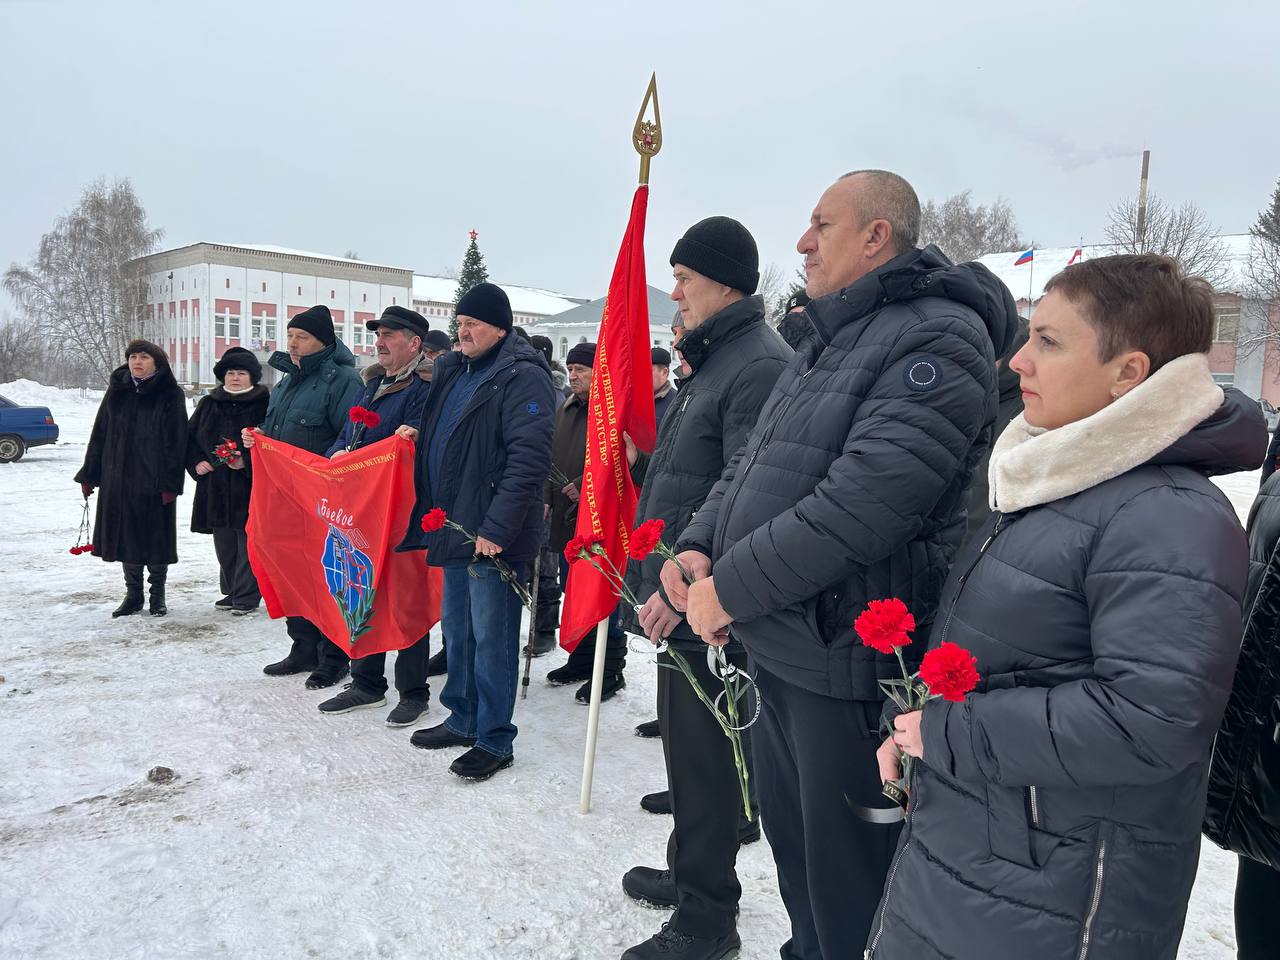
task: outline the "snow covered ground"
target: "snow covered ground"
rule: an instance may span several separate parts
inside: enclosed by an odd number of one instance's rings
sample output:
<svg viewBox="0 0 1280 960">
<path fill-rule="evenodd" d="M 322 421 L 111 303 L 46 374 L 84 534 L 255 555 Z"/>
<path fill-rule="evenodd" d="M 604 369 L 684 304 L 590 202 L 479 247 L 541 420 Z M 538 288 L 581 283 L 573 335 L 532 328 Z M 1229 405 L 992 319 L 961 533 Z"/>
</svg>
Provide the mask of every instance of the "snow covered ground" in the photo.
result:
<svg viewBox="0 0 1280 960">
<path fill-rule="evenodd" d="M 169 617 L 109 618 L 123 591 L 119 566 L 69 554 L 82 508 L 73 482 L 99 400 L 20 381 L 0 388 L 12 400 L 49 405 L 62 431 L 59 445 L 32 449 L 20 463 L 0 466 L 0 614 L 4 621 L 0 692 L 0 958 L 451 958 L 535 958 L 609 960 L 656 930 L 666 915 L 634 905 L 620 890 L 621 873 L 635 864 L 662 865 L 670 820 L 640 811 L 639 796 L 664 786 L 661 746 L 632 736 L 632 726 L 654 716 L 654 668 L 632 658 L 624 692 L 603 707 L 593 813 L 576 812 L 586 713 L 573 699 L 573 687 L 550 688 L 542 677 L 565 659 L 561 651 L 535 661 L 529 699 L 517 703 L 516 766 L 486 784 L 468 785 L 446 772 L 453 753 L 412 749 L 408 730 L 386 728 L 383 708 L 326 718 L 315 707 L 334 691 L 306 691 L 301 677 L 267 678 L 260 669 L 288 649 L 282 622 L 215 613 L 216 567 L 211 538 L 179 530 L 179 563 L 170 573 Z M 1225 960 L 1233 955 L 1231 907 L 1235 859 L 1206 844 L 1180 956 L 1188 960 Z M 767 845 L 763 840 L 740 852 L 742 958 L 774 958 L 788 928 Z M 1222 483 L 1244 517 L 1258 479 L 1244 474 Z M 146 772 L 159 764 L 176 771 L 173 783 L 149 784 Z M 427 724 L 443 720 L 435 681 Z M 180 500 L 179 517 L 189 516 L 190 496 Z"/>
</svg>

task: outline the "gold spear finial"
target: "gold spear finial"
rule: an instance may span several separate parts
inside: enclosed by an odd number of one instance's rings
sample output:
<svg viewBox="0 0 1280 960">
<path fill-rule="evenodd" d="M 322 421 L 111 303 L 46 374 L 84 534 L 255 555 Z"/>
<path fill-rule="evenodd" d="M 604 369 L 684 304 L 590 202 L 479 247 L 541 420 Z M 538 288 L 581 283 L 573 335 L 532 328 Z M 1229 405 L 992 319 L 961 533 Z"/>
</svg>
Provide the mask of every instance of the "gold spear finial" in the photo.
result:
<svg viewBox="0 0 1280 960">
<path fill-rule="evenodd" d="M 640 184 L 647 185 L 649 181 L 650 161 L 661 149 L 662 139 L 660 113 L 656 87 L 656 73 L 653 73 L 633 129 L 633 145 L 641 157 L 639 180 Z M 645 120 L 645 113 L 651 102 L 653 121 Z"/>
</svg>

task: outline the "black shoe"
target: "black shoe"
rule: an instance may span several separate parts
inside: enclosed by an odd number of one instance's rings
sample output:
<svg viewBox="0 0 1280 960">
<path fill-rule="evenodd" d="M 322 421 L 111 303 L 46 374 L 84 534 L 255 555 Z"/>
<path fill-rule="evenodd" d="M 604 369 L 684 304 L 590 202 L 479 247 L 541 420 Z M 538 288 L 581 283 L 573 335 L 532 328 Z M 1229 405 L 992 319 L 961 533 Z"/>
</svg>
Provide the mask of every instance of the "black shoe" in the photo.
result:
<svg viewBox="0 0 1280 960">
<path fill-rule="evenodd" d="M 754 820 L 750 821 L 745 821 L 740 818 L 739 831 L 739 842 L 740 846 L 757 842 L 761 838 L 762 832 L 760 823 L 758 810 L 753 810 Z"/>
<path fill-rule="evenodd" d="M 112 613 L 112 618 L 117 618 L 135 614 L 141 611 L 143 607 L 143 599 L 141 591 L 134 592 L 130 590 L 126 592 L 126 596 L 122 602 Z"/>
<path fill-rule="evenodd" d="M 553 685 L 564 685 L 583 682 L 591 678 L 591 665 L 587 664 L 585 668 L 571 662 L 550 671 L 546 676 L 547 682 Z"/>
<path fill-rule="evenodd" d="M 230 611 L 232 615 L 237 617 L 249 615 L 257 611 L 259 606 L 254 605 L 252 606 L 238 606 L 232 607 Z"/>
<path fill-rule="evenodd" d="M 453 761 L 449 769 L 458 777 L 475 782 L 487 780 L 501 770 L 513 765 L 513 756 L 499 757 L 479 747 L 474 747 Z"/>
<path fill-rule="evenodd" d="M 428 659 L 426 676 L 429 677 L 445 675 L 447 672 L 447 662 L 445 649 L 441 649 L 438 653 Z"/>
<path fill-rule="evenodd" d="M 154 617 L 161 617 L 167 615 L 168 612 L 163 589 L 157 592 L 154 588 L 151 591 L 149 606 L 149 614 Z"/>
<path fill-rule="evenodd" d="M 385 705 L 387 699 L 381 694 L 376 695 L 360 689 L 353 684 L 348 684 L 342 692 L 318 705 L 320 712 L 327 714 L 341 714 L 364 708 L 371 708 Z"/>
<path fill-rule="evenodd" d="M 230 610 L 233 606 L 233 602 L 230 596 L 225 596 L 214 603 L 214 607 L 224 610 Z"/>
<path fill-rule="evenodd" d="M 413 746 L 424 749 L 439 749 L 458 746 L 474 747 L 476 738 L 461 736 L 455 733 L 442 723 L 436 726 L 415 731 L 410 738 L 410 742 Z"/>
<path fill-rule="evenodd" d="M 554 650 L 557 644 L 555 633 L 540 633 L 535 635 L 532 646 L 532 657 L 537 658 L 542 656 Z M 529 656 L 529 646 L 527 643 L 522 649 L 521 656 Z"/>
<path fill-rule="evenodd" d="M 609 701 L 619 690 L 625 687 L 625 679 L 621 673 L 605 674 L 602 684 L 601 702 Z M 591 682 L 589 680 L 579 688 L 575 695 L 575 699 L 582 704 L 589 704 L 591 699 Z"/>
<path fill-rule="evenodd" d="M 625 951 L 620 960 L 722 960 L 737 956 L 742 943 L 735 929 L 718 938 L 696 938 L 676 931 L 669 922 L 664 924 L 659 933 Z"/>
<path fill-rule="evenodd" d="M 389 713 L 386 719 L 386 725 L 392 727 L 403 727 L 411 725 L 416 722 L 428 709 L 428 701 L 424 699 L 420 700 L 402 697 L 395 708 Z"/>
<path fill-rule="evenodd" d="M 678 903 L 678 892 L 669 870 L 638 866 L 625 873 L 622 882 L 623 890 L 632 899 L 647 906 L 665 909 L 674 909 Z"/>
<path fill-rule="evenodd" d="M 650 813 L 661 815 L 668 815 L 672 814 L 670 791 L 666 790 L 642 796 L 640 803 L 641 808 Z"/>
<path fill-rule="evenodd" d="M 321 689 L 333 686 L 346 677 L 349 671 L 348 667 L 344 665 L 340 669 L 334 670 L 317 667 L 305 681 L 305 687 L 312 690 Z"/>
<path fill-rule="evenodd" d="M 635 735 L 642 738 L 658 738 L 661 734 L 659 722 L 656 718 L 655 720 L 650 721 L 639 724 L 635 728 Z"/>
<path fill-rule="evenodd" d="M 263 668 L 263 673 L 269 676 L 286 676 L 305 672 L 310 673 L 316 669 L 316 663 L 296 660 L 291 657 L 287 657 L 282 660 L 268 665 Z"/>
</svg>

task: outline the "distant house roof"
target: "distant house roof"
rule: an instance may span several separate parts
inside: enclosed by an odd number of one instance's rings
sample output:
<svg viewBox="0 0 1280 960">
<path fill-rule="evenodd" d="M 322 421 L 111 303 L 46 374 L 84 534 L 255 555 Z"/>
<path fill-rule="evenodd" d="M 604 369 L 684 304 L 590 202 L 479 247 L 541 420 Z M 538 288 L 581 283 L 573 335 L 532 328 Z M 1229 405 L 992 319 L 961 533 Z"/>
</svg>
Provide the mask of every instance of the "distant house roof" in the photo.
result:
<svg viewBox="0 0 1280 960">
<path fill-rule="evenodd" d="M 549 331 L 555 327 L 587 324 L 598 327 L 603 314 L 606 297 L 600 297 L 539 322 L 538 327 Z M 648 307 L 651 326 L 669 327 L 675 311 L 675 307 L 667 291 L 648 285 Z"/>
<path fill-rule="evenodd" d="M 1033 302 L 1040 299 L 1049 280 L 1068 265 L 1077 247 L 1035 248 L 1032 262 L 1019 265 L 1014 264 L 1026 251 L 1022 249 L 985 255 L 976 260 L 991 270 L 1006 286 L 1016 300 L 1026 300 L 1029 293 Z M 1252 239 L 1249 233 L 1219 236 L 1227 252 L 1227 277 L 1216 285 L 1216 291 L 1223 293 L 1245 294 L 1248 290 L 1247 269 Z M 1118 251 L 1111 244 L 1091 244 L 1081 247 L 1083 260 L 1111 255 Z"/>
<path fill-rule="evenodd" d="M 255 254 L 279 257 L 300 258 L 313 261 L 333 263 L 350 268 L 366 268 L 371 270 L 394 271 L 400 273 L 411 273 L 410 268 L 327 254 L 269 245 L 223 243 L 215 241 L 200 241 L 194 243 L 158 251 L 134 259 L 138 261 L 164 260 L 171 262 L 176 259 L 180 265 L 199 262 L 218 262 L 218 254 L 223 251 L 234 254 Z"/>
<path fill-rule="evenodd" d="M 584 301 L 544 289 L 499 283 L 500 287 L 506 292 L 514 313 L 531 314 L 545 316 L 555 315 L 571 309 Z M 413 281 L 413 296 L 415 300 L 452 304 L 458 283 L 456 278 L 415 274 Z"/>
</svg>

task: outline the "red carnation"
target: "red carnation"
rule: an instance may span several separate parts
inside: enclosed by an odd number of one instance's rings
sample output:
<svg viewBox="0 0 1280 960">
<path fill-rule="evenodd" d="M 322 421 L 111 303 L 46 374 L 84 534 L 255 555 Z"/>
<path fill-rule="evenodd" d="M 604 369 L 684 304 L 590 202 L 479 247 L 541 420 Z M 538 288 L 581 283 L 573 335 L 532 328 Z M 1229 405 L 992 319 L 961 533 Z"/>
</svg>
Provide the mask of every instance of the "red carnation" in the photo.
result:
<svg viewBox="0 0 1280 960">
<path fill-rule="evenodd" d="M 575 536 L 566 545 L 564 551 L 564 555 L 567 561 L 572 564 L 580 559 L 583 553 L 587 551 L 589 542 L 588 538 L 581 536 Z"/>
<path fill-rule="evenodd" d="M 69 548 L 69 553 L 72 555 L 78 555 L 82 552 L 80 547 L 76 546 Z"/>
<path fill-rule="evenodd" d="M 371 412 L 362 406 L 356 405 L 350 408 L 349 414 L 349 418 L 352 423 L 358 425 L 367 423 L 367 416 Z"/>
<path fill-rule="evenodd" d="M 908 634 L 916 628 L 916 622 L 906 606 L 900 599 L 892 599 L 871 601 L 866 609 L 855 621 L 854 628 L 864 645 L 872 648 L 883 654 L 892 654 L 895 648 L 906 646 L 912 641 Z"/>
<path fill-rule="evenodd" d="M 631 533 L 628 548 L 628 556 L 635 561 L 643 560 L 660 544 L 665 525 L 663 519 L 653 519 L 644 522 Z"/>
<path fill-rule="evenodd" d="M 364 421 L 363 421 L 366 428 L 376 428 L 380 422 L 380 415 L 372 410 L 365 410 Z"/>
<path fill-rule="evenodd" d="M 434 508 L 423 516 L 421 520 L 421 527 L 423 531 L 429 533 L 438 531 L 443 528 L 447 519 L 446 512 L 440 508 Z"/>
<path fill-rule="evenodd" d="M 92 544 L 86 543 L 81 550 L 85 553 L 90 553 L 93 548 Z"/>
<path fill-rule="evenodd" d="M 977 660 L 969 651 L 951 642 L 945 642 L 925 654 L 918 675 L 927 686 L 930 694 L 954 702 L 962 702 L 966 694 L 974 689 L 980 678 L 975 665 Z"/>
</svg>

